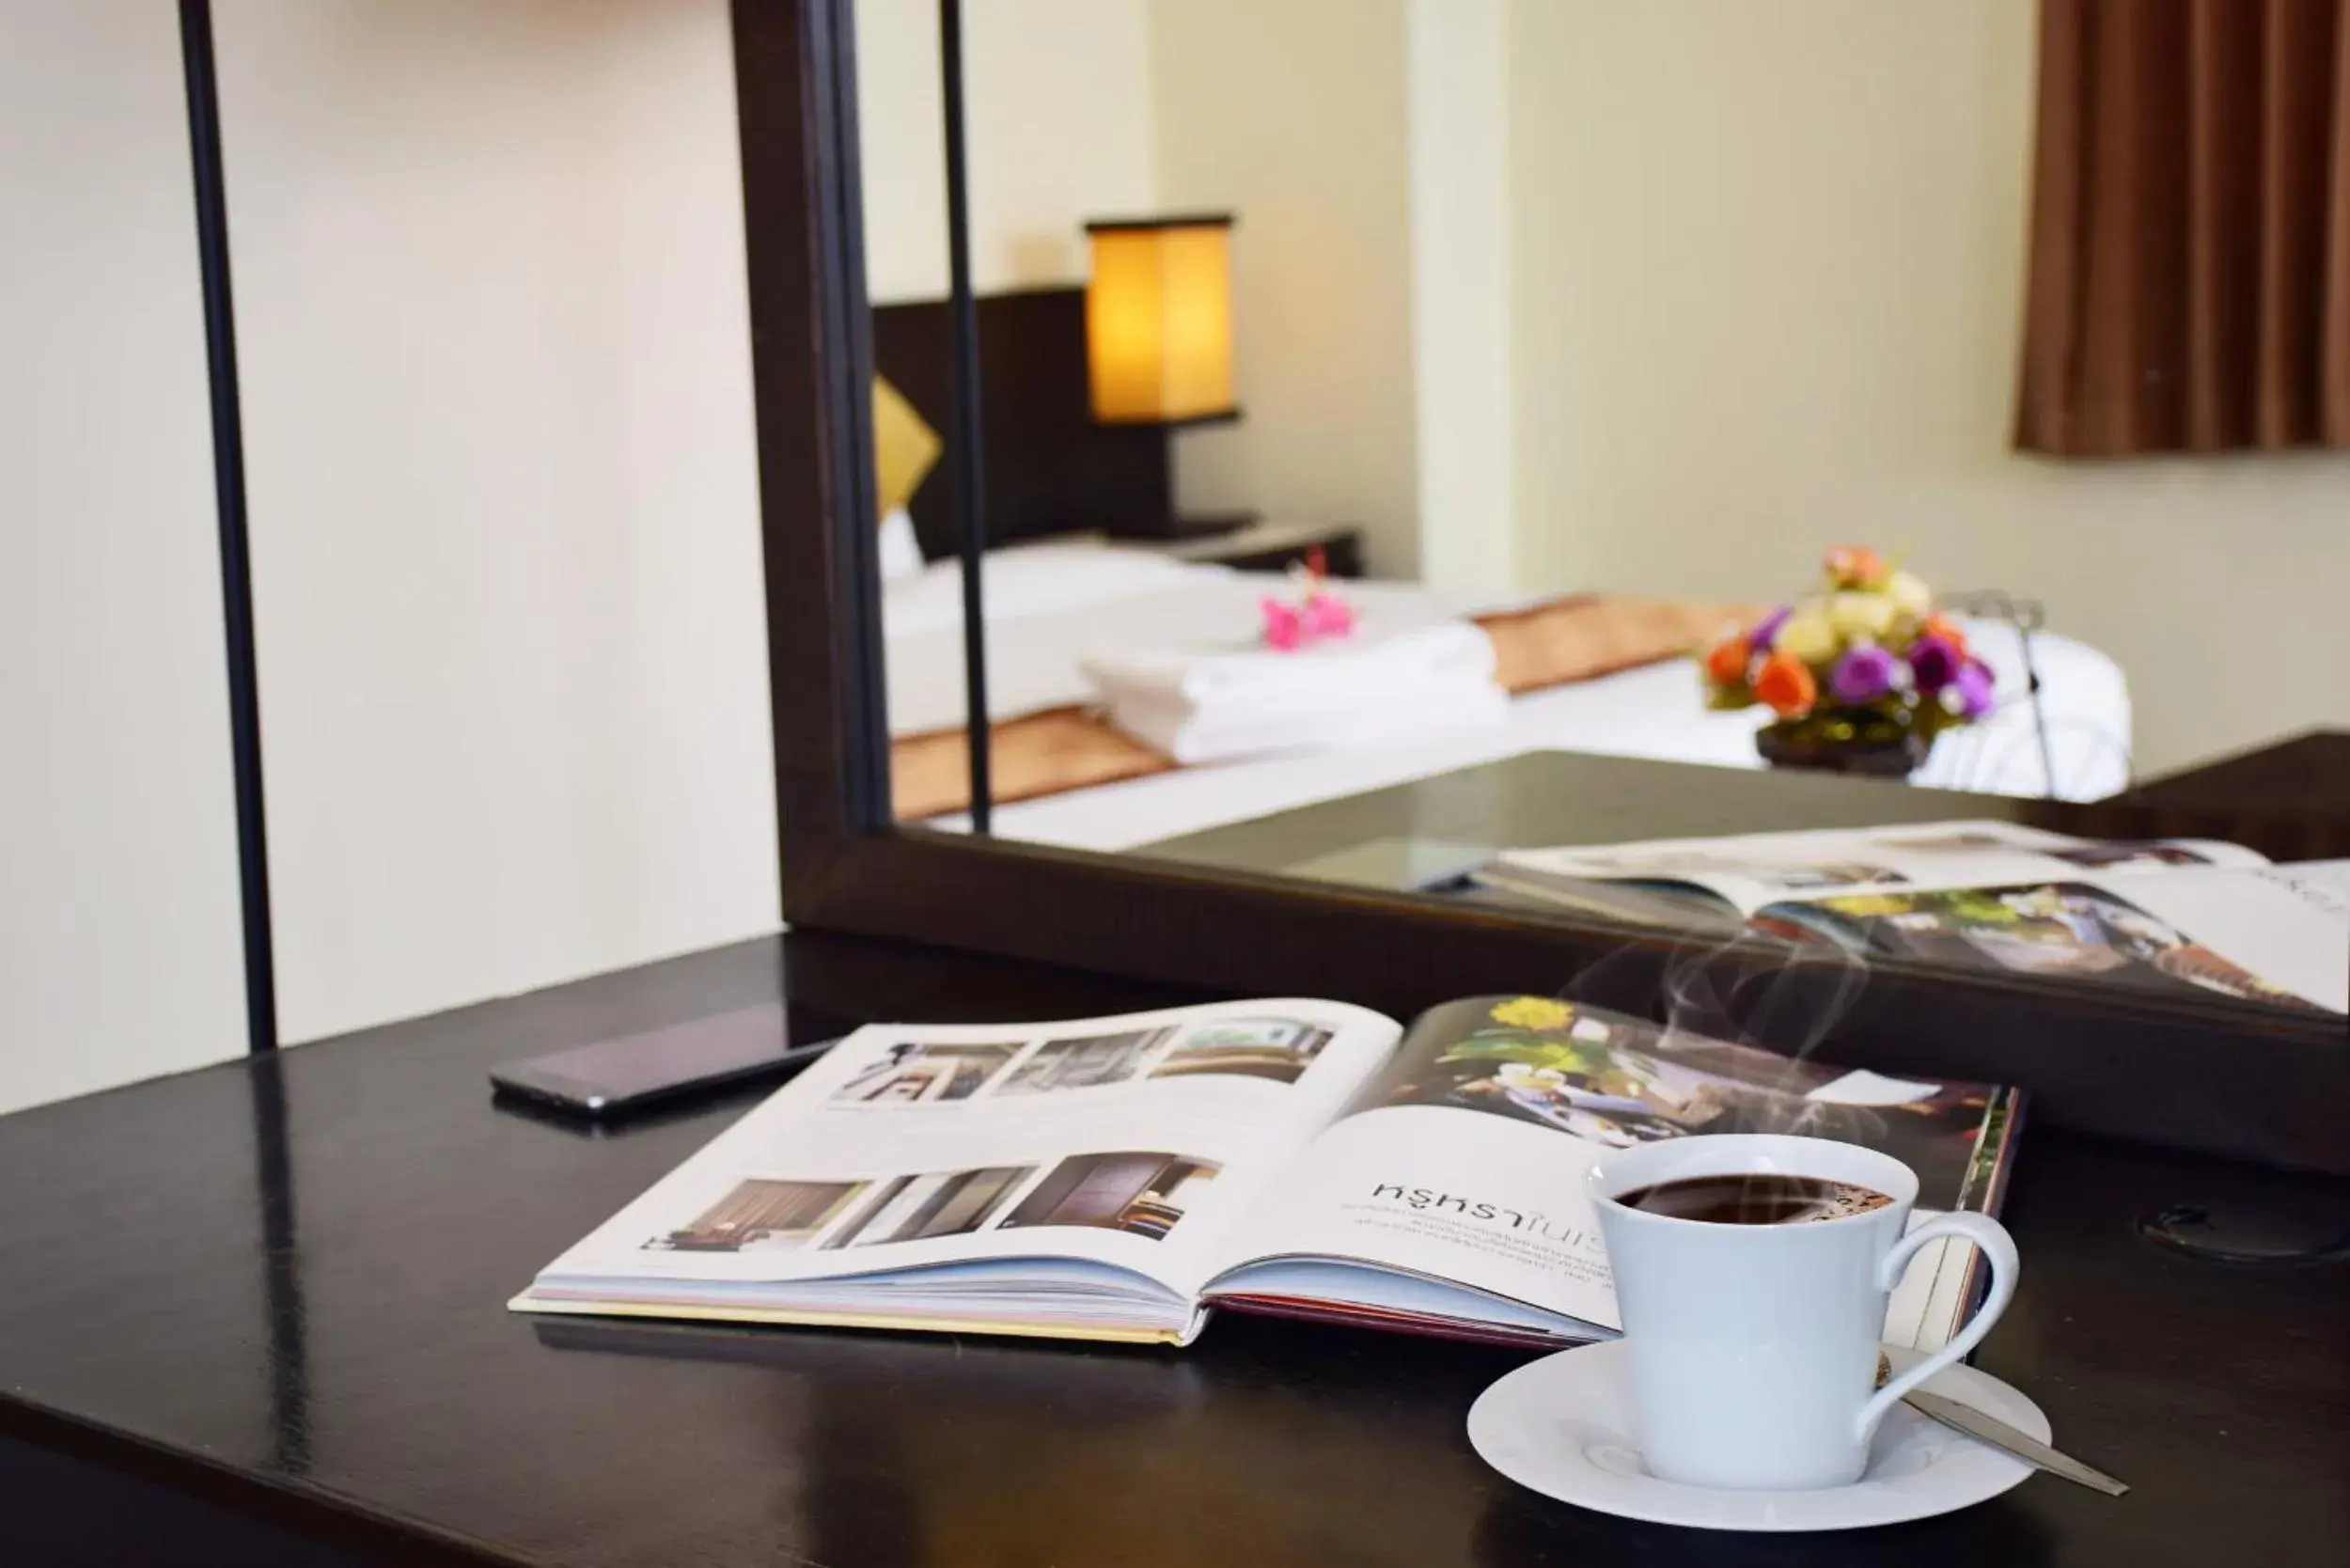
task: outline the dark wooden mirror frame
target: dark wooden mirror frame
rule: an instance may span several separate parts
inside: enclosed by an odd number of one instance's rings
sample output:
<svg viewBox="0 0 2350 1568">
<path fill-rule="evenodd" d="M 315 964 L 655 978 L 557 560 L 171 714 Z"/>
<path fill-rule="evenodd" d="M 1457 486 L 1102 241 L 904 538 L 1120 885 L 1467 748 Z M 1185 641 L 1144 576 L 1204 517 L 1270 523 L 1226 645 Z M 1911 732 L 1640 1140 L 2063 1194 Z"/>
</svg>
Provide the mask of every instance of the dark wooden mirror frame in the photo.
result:
<svg viewBox="0 0 2350 1568">
<path fill-rule="evenodd" d="M 1563 917 L 1516 917 L 1426 898 L 1067 851 L 894 824 L 890 819 L 869 396 L 870 359 L 864 274 L 851 0 L 734 0 L 732 10 L 748 260 L 782 898 L 791 923 L 1236 992 L 1334 996 L 1404 1015 L 1449 996 L 1549 986 L 1606 960 L 1608 1002 L 1654 1010 L 1670 966 L 1700 964 L 1720 996 L 1751 998 L 1777 965 L 1757 949 L 1701 956 L 1655 933 Z M 2279 1163 L 2350 1173 L 2350 1050 L 2344 1025 L 2222 1001 L 2152 1002 L 2029 977 L 1979 977 L 1884 961 L 1823 1043 L 1830 1058 L 1891 1073 L 2014 1081 L 2033 1091 L 2033 1117 L 2060 1125 Z M 2145 807 L 2050 805 L 2047 825 L 2115 837 L 2245 837 L 2243 821 Z M 2299 826 L 2271 850 L 2307 855 L 2350 852 L 2350 839 Z M 1826 1010 L 1834 979 L 1822 974 L 1817 1005 Z M 1790 1014 L 1782 983 L 1772 1011 Z"/>
</svg>

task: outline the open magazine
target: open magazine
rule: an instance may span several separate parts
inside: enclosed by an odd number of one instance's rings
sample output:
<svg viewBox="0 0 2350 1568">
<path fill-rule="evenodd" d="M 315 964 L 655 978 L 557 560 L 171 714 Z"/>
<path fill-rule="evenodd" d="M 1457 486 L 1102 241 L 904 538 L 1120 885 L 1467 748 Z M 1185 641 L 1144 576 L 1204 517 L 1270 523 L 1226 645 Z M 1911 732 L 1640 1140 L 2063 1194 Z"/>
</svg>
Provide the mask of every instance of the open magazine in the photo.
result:
<svg viewBox="0 0 2350 1568">
<path fill-rule="evenodd" d="M 1857 949 L 1944 964 L 2077 978 L 2171 995 L 2215 994 L 2304 1011 L 2350 1010 L 2350 861 L 2279 866 L 2243 846 L 2202 840 L 2090 840 L 1987 820 L 1509 852 L 1475 874 L 1480 884 L 1514 895 L 1632 919 L 1700 927 L 1736 920 L 1794 939 L 1829 938 Z"/>
<path fill-rule="evenodd" d="M 1581 1180 L 1596 1150 L 1700 1133 L 1773 1130 L 1850 1139 L 1892 1152 L 1920 1176 L 1920 1210 L 1995 1209 L 2021 1115 L 2018 1093 L 1980 1085 L 1911 1082 L 1788 1058 L 1548 997 L 1481 997 L 1441 1005 L 1405 1028 L 1379 1014 L 1331 1000 L 1281 999 L 1216 1004 L 1045 1026 L 871 1026 L 857 1031 L 537 1277 L 516 1309 L 1189 1342 L 1217 1305 L 1466 1338 L 1558 1344 L 1606 1337 L 1619 1328 L 1607 1264 Z M 1976 1299 L 1970 1250 L 1935 1244 L 1922 1250 L 1893 1299 L 1887 1338 L 1931 1348 L 1953 1332 Z"/>
</svg>

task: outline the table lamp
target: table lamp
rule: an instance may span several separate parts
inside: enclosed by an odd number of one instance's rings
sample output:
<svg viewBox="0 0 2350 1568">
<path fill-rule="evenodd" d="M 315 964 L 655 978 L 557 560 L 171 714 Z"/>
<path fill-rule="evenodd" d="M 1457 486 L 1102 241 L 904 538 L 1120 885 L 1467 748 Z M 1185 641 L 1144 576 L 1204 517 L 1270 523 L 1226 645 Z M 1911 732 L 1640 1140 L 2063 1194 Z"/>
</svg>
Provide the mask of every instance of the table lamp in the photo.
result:
<svg viewBox="0 0 2350 1568">
<path fill-rule="evenodd" d="M 1172 431 L 1195 425 L 1234 421 L 1241 417 L 1233 388 L 1230 240 L 1234 219 L 1227 212 L 1087 223 L 1091 268 L 1087 291 L 1088 370 L 1092 418 L 1101 425 Z M 1135 537 L 1184 538 L 1230 531 L 1255 520 L 1254 512 L 1180 516 L 1169 508 L 1164 515 L 1104 520 L 1112 532 Z"/>
</svg>

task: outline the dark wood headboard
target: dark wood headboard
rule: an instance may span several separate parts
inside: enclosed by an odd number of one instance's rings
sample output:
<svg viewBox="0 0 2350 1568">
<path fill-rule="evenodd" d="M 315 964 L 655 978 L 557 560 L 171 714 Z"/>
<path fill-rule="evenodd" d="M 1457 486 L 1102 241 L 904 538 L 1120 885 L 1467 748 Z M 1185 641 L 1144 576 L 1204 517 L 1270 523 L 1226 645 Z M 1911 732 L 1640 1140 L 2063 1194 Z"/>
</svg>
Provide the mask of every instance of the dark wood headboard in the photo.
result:
<svg viewBox="0 0 2350 1568">
<path fill-rule="evenodd" d="M 1170 504 L 1167 436 L 1162 429 L 1097 426 L 1090 416 L 1086 352 L 1085 290 L 1063 287 L 982 296 L 977 301 L 989 543 L 1104 526 L 1112 518 L 1165 516 Z M 946 301 L 883 306 L 871 312 L 874 368 L 899 389 L 942 437 L 951 441 L 948 397 L 952 374 L 950 319 Z M 954 553 L 953 463 L 943 459 L 913 498 L 910 510 L 926 557 L 935 559 Z"/>
</svg>

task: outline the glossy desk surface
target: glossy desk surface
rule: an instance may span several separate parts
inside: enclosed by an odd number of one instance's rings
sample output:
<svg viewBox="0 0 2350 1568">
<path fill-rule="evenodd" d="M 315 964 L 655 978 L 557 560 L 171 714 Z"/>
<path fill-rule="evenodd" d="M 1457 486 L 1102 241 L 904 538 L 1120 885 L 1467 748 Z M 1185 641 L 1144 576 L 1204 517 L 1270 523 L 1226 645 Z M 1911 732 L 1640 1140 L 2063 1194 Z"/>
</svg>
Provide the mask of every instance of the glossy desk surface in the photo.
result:
<svg viewBox="0 0 2350 1568">
<path fill-rule="evenodd" d="M 795 1030 L 811 1039 L 861 1019 L 1059 1017 L 1189 998 L 1104 980 L 794 935 L 0 1119 L 0 1450 L 19 1493 L 0 1513 L 0 1561 L 70 1561 L 71 1542 L 193 1494 L 210 1520 L 260 1519 L 290 1562 L 400 1560 L 630 1565 L 1025 1565 L 1811 1563 L 2335 1565 L 2350 1559 L 2350 1269 L 2238 1274 L 2156 1251 L 2133 1235 L 2134 1217 L 2172 1201 L 2282 1202 L 2350 1215 L 2350 1187 L 2060 1136 L 2027 1136 L 2008 1214 L 2027 1261 L 2022 1292 L 1980 1360 L 2042 1403 L 2061 1444 L 2136 1484 L 2117 1502 L 2037 1477 L 2002 1499 L 1944 1520 L 1830 1538 L 1722 1537 L 1622 1522 L 1546 1502 L 1487 1472 L 1465 1445 L 1462 1419 L 1477 1391 L 1521 1358 L 1512 1353 L 1227 1317 L 1185 1354 L 804 1332 L 723 1333 L 534 1322 L 502 1309 L 529 1274 L 741 1112 L 743 1100 L 600 1139 L 494 1108 L 482 1074 L 492 1062 L 790 992 Z M 122 1489 L 71 1507 L 24 1480 L 62 1465 Z M 150 1560 L 217 1560 L 189 1539 Z"/>
<path fill-rule="evenodd" d="M 1723 767 L 1565 751 L 1531 752 L 1152 842 L 1131 853 L 1194 865 L 1313 876 L 1313 862 L 1373 840 L 1418 838 L 1493 851 L 1535 845 L 1604 843 L 1802 829 L 1852 828 L 1991 818 L 2089 837 L 2221 839 L 2244 843 L 2282 861 L 2350 856 L 2350 736 L 2320 732 L 2156 780 L 2105 802 L 2047 801 L 1916 787 L 1894 781 L 1807 771 Z"/>
</svg>

